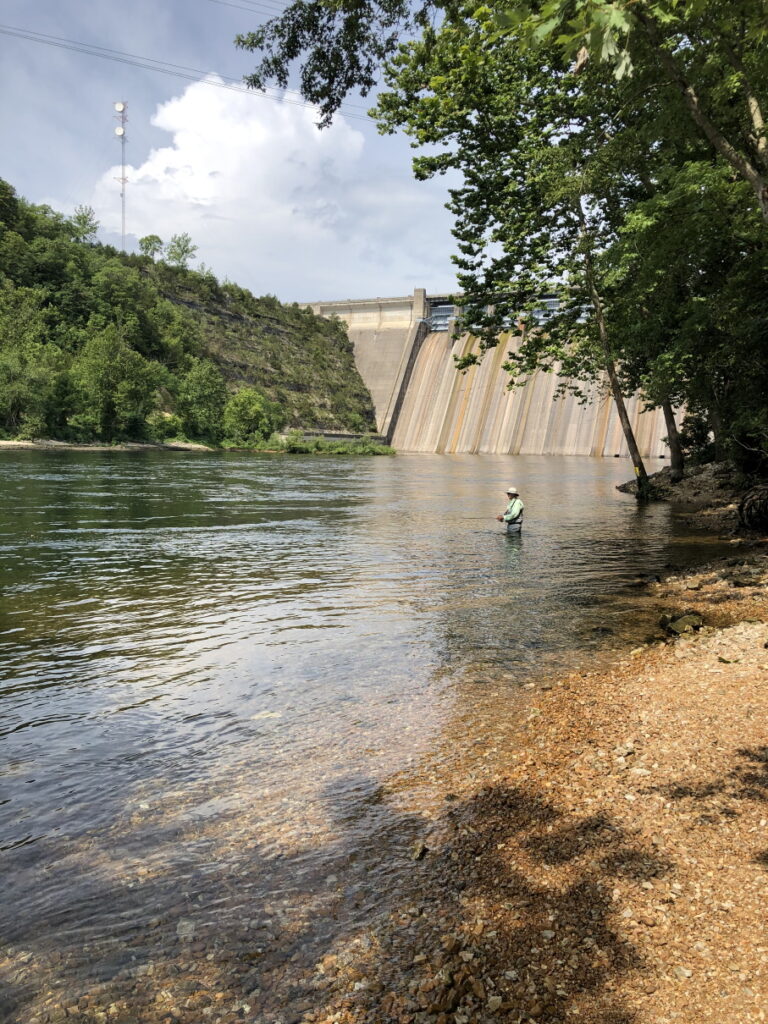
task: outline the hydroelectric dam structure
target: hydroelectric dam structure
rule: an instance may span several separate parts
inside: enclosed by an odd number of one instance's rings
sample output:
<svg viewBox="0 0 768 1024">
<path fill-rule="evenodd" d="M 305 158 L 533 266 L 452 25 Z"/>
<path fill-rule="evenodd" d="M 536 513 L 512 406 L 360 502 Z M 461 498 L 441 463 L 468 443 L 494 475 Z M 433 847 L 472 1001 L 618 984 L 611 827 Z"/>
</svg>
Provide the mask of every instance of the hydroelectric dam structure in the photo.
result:
<svg viewBox="0 0 768 1024">
<path fill-rule="evenodd" d="M 374 402 L 378 431 L 398 450 L 404 452 L 627 456 L 627 447 L 612 397 L 606 388 L 594 387 L 591 401 L 584 405 L 571 393 L 555 398 L 562 377 L 538 370 L 520 386 L 509 389 L 509 375 L 501 366 L 522 340 L 516 335 L 503 336 L 495 349 L 486 352 L 480 364 L 458 373 L 453 359 L 478 350 L 479 342 L 470 335 L 453 338 L 453 322 L 457 312 L 449 297 L 428 295 L 424 289 L 415 289 L 413 296 L 306 303 L 315 314 L 345 321 L 354 349 L 356 364 Z M 643 411 L 643 400 L 637 395 L 626 398 L 627 410 L 643 457 L 664 457 L 666 428 L 662 410 Z M 546 300 L 535 316 L 543 326 L 548 309 Z"/>
</svg>

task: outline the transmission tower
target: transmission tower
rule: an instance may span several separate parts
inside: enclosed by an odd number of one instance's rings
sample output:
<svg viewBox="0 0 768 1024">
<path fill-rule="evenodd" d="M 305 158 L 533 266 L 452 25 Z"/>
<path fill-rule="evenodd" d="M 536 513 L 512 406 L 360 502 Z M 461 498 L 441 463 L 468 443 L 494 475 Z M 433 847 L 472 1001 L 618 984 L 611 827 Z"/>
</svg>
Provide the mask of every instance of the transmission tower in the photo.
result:
<svg viewBox="0 0 768 1024">
<path fill-rule="evenodd" d="M 121 176 L 115 179 L 121 184 L 122 236 L 122 251 L 125 252 L 126 246 L 126 196 L 125 189 L 127 181 L 126 172 L 126 144 L 127 138 L 126 134 L 127 114 L 127 103 L 123 101 L 114 102 L 115 118 L 119 123 L 114 131 L 121 144 Z"/>
</svg>

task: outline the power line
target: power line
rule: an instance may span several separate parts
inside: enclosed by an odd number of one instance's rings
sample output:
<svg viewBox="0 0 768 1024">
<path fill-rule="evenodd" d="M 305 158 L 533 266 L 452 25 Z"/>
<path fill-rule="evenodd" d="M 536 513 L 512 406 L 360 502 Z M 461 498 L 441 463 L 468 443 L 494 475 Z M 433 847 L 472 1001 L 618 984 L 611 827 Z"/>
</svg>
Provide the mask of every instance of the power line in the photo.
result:
<svg viewBox="0 0 768 1024">
<path fill-rule="evenodd" d="M 281 93 L 263 92 L 248 89 L 240 80 L 216 73 L 221 82 L 209 79 L 209 72 L 140 55 L 126 53 L 97 45 L 45 34 L 13 26 L 0 24 L 1 34 L 67 50 L 161 73 L 194 82 L 225 89 L 242 94 L 314 109 L 314 105 L 299 98 L 297 93 L 287 90 Z M 372 123 L 372 119 L 363 113 L 355 113 L 354 108 L 361 112 L 365 107 L 345 107 L 340 110 L 346 117 Z"/>
<path fill-rule="evenodd" d="M 157 70 L 174 69 L 199 75 L 205 75 L 209 73 L 201 70 L 156 59 L 119 51 L 93 44 L 50 35 L 16 27 L 0 25 L 0 32 L 9 35 L 66 49 L 72 50 L 94 56 L 100 56 L 123 63 L 130 63 L 134 60 L 145 61 Z M 222 75 L 218 77 L 236 84 L 237 80 Z"/>
<path fill-rule="evenodd" d="M 246 0 L 241 3 L 235 3 L 230 0 L 208 0 L 210 2 L 254 13 L 266 14 L 273 17 L 282 14 L 287 8 L 272 4 L 269 0 L 261 0 L 257 3 L 251 3 Z"/>
</svg>

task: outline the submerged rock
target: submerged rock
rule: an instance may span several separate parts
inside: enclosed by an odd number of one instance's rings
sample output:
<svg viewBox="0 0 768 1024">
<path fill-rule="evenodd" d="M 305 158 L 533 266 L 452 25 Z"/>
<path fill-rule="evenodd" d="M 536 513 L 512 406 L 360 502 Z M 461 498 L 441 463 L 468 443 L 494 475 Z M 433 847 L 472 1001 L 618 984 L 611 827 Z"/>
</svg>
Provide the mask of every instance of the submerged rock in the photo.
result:
<svg viewBox="0 0 768 1024">
<path fill-rule="evenodd" d="M 194 937 L 196 929 L 195 924 L 192 920 L 183 918 L 178 921 L 176 933 L 180 941 L 189 941 Z"/>
</svg>

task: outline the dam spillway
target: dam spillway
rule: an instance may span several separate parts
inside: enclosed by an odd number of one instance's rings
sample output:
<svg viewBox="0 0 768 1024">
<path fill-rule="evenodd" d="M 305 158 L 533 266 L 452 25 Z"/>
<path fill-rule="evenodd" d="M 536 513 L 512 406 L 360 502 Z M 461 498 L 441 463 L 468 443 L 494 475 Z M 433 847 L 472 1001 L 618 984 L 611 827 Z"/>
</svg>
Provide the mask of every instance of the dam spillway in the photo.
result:
<svg viewBox="0 0 768 1024">
<path fill-rule="evenodd" d="M 468 335 L 455 338 L 443 311 L 451 309 L 446 298 L 429 296 L 419 288 L 413 296 L 308 304 L 318 315 L 337 316 L 346 323 L 360 373 L 374 400 L 378 429 L 398 451 L 406 452 L 625 456 L 629 453 L 613 400 L 606 388 L 593 387 L 591 401 L 586 404 L 570 393 L 555 397 L 563 378 L 539 370 L 518 387 L 509 389 L 509 374 L 502 368 L 508 353 L 521 344 L 518 336 L 503 336 L 496 348 L 485 353 L 481 363 L 460 374 L 453 359 L 478 350 L 478 340 Z M 624 399 L 641 454 L 647 458 L 667 455 L 663 410 L 643 411 L 643 401 L 636 395 Z"/>
</svg>

